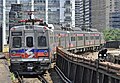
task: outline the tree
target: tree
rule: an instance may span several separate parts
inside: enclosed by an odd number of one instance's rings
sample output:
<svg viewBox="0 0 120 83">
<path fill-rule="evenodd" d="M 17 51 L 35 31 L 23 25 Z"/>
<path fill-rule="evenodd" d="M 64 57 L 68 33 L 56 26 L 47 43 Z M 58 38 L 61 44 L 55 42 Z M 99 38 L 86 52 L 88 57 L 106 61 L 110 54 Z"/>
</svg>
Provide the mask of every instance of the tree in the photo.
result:
<svg viewBox="0 0 120 83">
<path fill-rule="evenodd" d="M 120 29 L 105 29 L 104 31 L 103 29 L 103 33 L 105 37 L 106 42 L 107 41 L 114 40 L 118 41 L 116 40 L 120 40 Z"/>
</svg>

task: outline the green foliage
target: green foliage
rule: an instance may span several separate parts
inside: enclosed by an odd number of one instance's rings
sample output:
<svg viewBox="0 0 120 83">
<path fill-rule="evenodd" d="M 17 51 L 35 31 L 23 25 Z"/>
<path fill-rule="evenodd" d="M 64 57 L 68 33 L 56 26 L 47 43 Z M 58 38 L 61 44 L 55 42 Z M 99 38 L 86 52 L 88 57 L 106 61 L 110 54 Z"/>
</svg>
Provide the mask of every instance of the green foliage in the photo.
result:
<svg viewBox="0 0 120 83">
<path fill-rule="evenodd" d="M 14 81 L 15 79 L 15 77 L 13 73 L 10 73 L 11 80 Z"/>
<path fill-rule="evenodd" d="M 120 29 L 105 29 L 104 31 L 103 29 L 103 33 L 106 41 L 115 40 L 120 40 Z"/>
</svg>

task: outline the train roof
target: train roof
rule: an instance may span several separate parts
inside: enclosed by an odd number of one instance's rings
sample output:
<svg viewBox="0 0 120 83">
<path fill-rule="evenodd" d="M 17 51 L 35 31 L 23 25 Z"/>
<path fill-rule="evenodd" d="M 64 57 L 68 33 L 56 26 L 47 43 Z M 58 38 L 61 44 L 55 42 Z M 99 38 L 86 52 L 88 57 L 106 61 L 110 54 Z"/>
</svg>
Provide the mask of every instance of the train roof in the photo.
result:
<svg viewBox="0 0 120 83">
<path fill-rule="evenodd" d="M 59 29 L 61 30 L 55 29 L 57 27 L 52 24 L 48 24 L 47 26 L 41 25 L 21 25 L 12 27 L 11 30 L 49 30 L 53 32 L 54 31 L 57 33 L 61 33 L 59 32 L 64 33 L 99 33 L 99 34 L 102 32 L 99 32 L 95 29 L 90 29 L 90 31 L 82 31 L 82 30 L 78 28 L 75 30 L 68 31 L 64 30 Z M 54 29 L 54 27 L 55 27 L 55 28 Z M 79 29 L 79 30 L 78 31 L 78 29 Z"/>
<path fill-rule="evenodd" d="M 37 29 L 35 30 L 45 29 L 49 30 L 50 26 L 52 30 L 53 29 L 55 28 L 51 25 L 47 26 L 37 25 L 21 25 L 19 26 L 15 26 L 10 29 L 13 30 L 33 30 Z"/>
</svg>

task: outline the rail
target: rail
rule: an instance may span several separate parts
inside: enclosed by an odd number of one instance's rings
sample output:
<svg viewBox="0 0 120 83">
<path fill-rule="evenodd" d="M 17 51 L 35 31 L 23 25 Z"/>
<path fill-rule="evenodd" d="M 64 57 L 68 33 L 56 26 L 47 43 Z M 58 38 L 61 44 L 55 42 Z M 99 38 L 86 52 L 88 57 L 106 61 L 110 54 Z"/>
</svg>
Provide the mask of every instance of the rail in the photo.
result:
<svg viewBox="0 0 120 83">
<path fill-rule="evenodd" d="M 19 73 L 17 71 L 16 73 L 19 83 L 24 83 L 23 76 L 20 77 Z"/>
<path fill-rule="evenodd" d="M 39 75 L 38 74 L 38 79 L 43 83 L 48 83 L 48 82 L 43 76 Z"/>
<path fill-rule="evenodd" d="M 16 75 L 19 83 L 26 83 L 26 78 L 22 78 L 24 77 L 22 76 L 20 76 L 18 72 L 15 72 Z M 37 75 L 38 80 L 43 83 L 48 83 L 46 79 L 41 75 Z M 28 80 L 29 78 L 30 77 L 27 78 Z"/>
<path fill-rule="evenodd" d="M 56 65 L 55 68 L 56 71 L 64 82 L 67 83 L 72 83 L 62 72 Z"/>
</svg>

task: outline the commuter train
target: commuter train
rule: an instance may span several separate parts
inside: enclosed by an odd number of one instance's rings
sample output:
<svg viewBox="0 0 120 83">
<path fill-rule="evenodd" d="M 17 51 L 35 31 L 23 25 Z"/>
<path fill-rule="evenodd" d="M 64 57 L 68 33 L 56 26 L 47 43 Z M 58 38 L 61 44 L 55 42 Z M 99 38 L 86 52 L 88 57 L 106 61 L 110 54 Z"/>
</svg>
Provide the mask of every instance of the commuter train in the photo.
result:
<svg viewBox="0 0 120 83">
<path fill-rule="evenodd" d="M 53 55 L 55 54 L 57 45 L 58 46 L 60 46 L 68 50 L 81 51 L 79 50 L 85 51 L 89 49 L 93 49 L 91 50 L 97 49 L 101 46 L 100 45 L 104 44 L 104 41 L 103 34 L 99 32 L 95 32 L 77 31 L 71 31 L 55 30 L 54 26 L 51 24 L 45 24 L 40 22 L 39 24 L 35 24 L 33 25 L 29 24 L 17 26 L 15 26 L 10 29 L 9 44 L 10 62 L 11 63 L 10 68 L 12 72 L 19 72 L 19 74 L 41 74 L 43 73 L 50 68 L 51 63 L 53 59 Z"/>
</svg>

